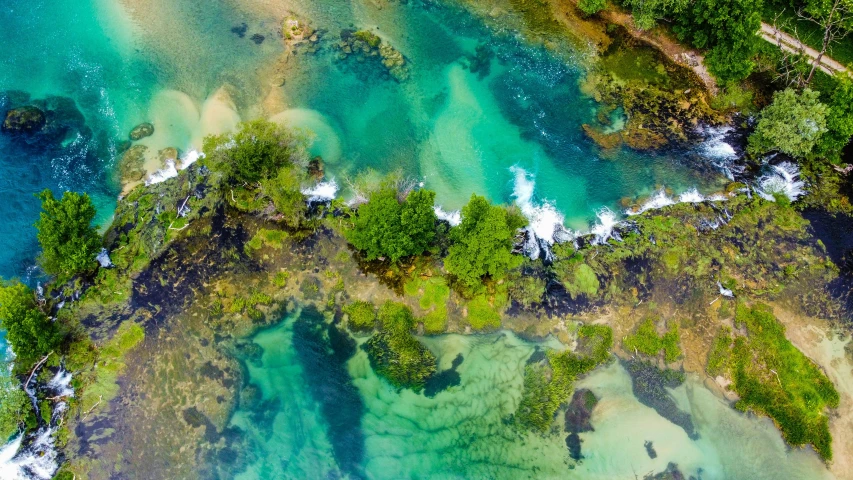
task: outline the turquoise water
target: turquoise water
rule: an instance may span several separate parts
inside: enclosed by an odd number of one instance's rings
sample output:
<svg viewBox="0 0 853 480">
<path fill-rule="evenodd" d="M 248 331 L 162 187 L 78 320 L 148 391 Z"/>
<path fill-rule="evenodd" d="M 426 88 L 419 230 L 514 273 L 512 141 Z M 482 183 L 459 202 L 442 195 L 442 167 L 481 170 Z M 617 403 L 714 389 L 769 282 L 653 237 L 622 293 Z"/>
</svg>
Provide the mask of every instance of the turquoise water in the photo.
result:
<svg viewBox="0 0 853 480">
<path fill-rule="evenodd" d="M 518 432 L 510 420 L 520 398 L 526 360 L 543 346 L 560 347 L 553 341 L 544 344 L 526 342 L 509 333 L 475 336 L 447 335 L 421 339 L 437 355 L 440 370 L 449 369 L 455 358 L 463 359 L 456 369 L 460 382 L 430 397 L 407 390 L 398 391 L 372 373 L 367 357 L 354 340 L 327 325 L 316 310 L 307 309 L 289 316 L 279 325 L 256 334 L 254 341 L 265 351 L 259 362 L 246 364 L 248 375 L 241 398 L 253 398 L 239 405 L 231 424 L 243 431 L 244 445 L 253 452 L 242 462 L 220 467 L 238 479 L 291 478 L 333 478 L 341 474 L 353 478 L 570 478 L 597 479 L 634 478 L 664 471 L 669 463 L 676 463 L 683 474 L 705 479 L 809 479 L 832 478 L 812 452 L 788 449 L 769 419 L 744 416 L 706 389 L 698 378 L 690 377 L 683 386 L 669 391 L 681 410 L 691 415 L 699 438 L 692 441 L 683 430 L 634 398 L 629 375 L 617 361 L 599 369 L 577 385 L 591 390 L 599 399 L 591 420 L 594 431 L 581 434 L 583 459 L 578 463 L 570 458 L 562 428 L 545 435 Z M 658 457 L 650 458 L 644 445 L 647 441 L 652 443 Z"/>
</svg>

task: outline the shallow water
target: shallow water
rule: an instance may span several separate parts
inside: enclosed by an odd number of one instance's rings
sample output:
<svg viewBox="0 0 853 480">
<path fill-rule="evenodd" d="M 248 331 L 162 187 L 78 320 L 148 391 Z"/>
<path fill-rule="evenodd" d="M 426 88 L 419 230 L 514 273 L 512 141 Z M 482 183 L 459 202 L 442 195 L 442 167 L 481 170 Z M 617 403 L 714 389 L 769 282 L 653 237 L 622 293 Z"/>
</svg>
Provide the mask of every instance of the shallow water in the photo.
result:
<svg viewBox="0 0 853 480">
<path fill-rule="evenodd" d="M 529 343 L 507 332 L 477 336 L 445 335 L 421 339 L 439 358 L 439 370 L 449 369 L 453 360 L 462 354 L 463 361 L 457 368 L 461 381 L 431 398 L 408 390 L 397 391 L 374 374 L 363 350 L 346 348 L 348 355 L 334 355 L 321 315 L 312 310 L 292 315 L 279 325 L 257 334 L 253 340 L 265 349 L 260 365 L 247 364 L 248 382 L 262 390 L 264 402 L 256 402 L 252 408 L 241 406 L 234 415 L 233 425 L 242 428 L 256 458 L 238 467 L 237 479 L 317 477 L 338 473 L 370 478 L 564 478 L 606 479 L 639 477 L 664 471 L 669 463 L 676 463 L 683 474 L 705 479 L 811 479 L 832 478 L 818 458 L 809 451 L 788 449 L 769 419 L 743 415 L 705 388 L 699 379 L 691 377 L 671 393 L 681 409 L 692 415 L 699 438 L 691 441 L 685 431 L 642 404 L 632 395 L 630 377 L 617 361 L 600 368 L 576 385 L 593 391 L 599 399 L 591 420 L 594 431 L 581 434 L 583 461 L 570 460 L 562 431 L 544 436 L 520 433 L 509 422 L 519 400 L 525 363 L 538 348 L 559 346 L 553 339 L 546 344 Z M 658 457 L 651 460 L 643 444 L 651 440 Z M 357 396 L 339 396 L 339 391 L 357 392 Z M 249 421 L 261 415 L 266 421 Z M 312 327 L 316 335 L 304 335 Z"/>
</svg>

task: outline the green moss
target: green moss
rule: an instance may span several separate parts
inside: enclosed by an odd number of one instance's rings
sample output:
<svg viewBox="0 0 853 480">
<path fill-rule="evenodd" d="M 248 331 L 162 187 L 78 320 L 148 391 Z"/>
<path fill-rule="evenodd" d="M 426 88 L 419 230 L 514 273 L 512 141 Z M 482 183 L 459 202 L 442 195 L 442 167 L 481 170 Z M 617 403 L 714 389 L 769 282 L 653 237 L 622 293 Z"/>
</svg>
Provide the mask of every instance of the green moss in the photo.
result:
<svg viewBox="0 0 853 480">
<path fill-rule="evenodd" d="M 285 241 L 288 237 L 288 233 L 282 230 L 275 230 L 260 228 L 248 243 L 245 244 L 245 249 L 248 254 L 259 250 L 265 246 L 277 250 L 281 250 Z"/>
<path fill-rule="evenodd" d="M 290 276 L 290 273 L 286 271 L 278 271 L 273 279 L 273 284 L 278 287 L 281 288 L 285 287 Z"/>
<path fill-rule="evenodd" d="M 709 359 L 709 371 L 720 372 L 728 371 L 733 380 L 733 388 L 741 398 L 734 406 L 741 410 L 749 410 L 771 417 L 778 426 L 787 442 L 795 446 L 811 444 L 820 456 L 828 461 L 832 458 L 831 437 L 828 425 L 827 408 L 838 408 L 839 394 L 821 369 L 787 340 L 784 327 L 774 316 L 769 306 L 759 304 L 751 308 L 740 303 L 736 312 L 736 325 L 746 330 L 746 336 L 737 336 L 731 344 L 728 332 L 723 331 L 719 334 Z"/>
<path fill-rule="evenodd" d="M 105 406 L 118 393 L 119 387 L 116 382 L 118 377 L 123 371 L 125 367 L 125 355 L 142 342 L 145 334 L 141 325 L 128 321 L 120 326 L 112 338 L 103 345 L 97 352 L 97 366 L 94 370 L 94 376 L 87 378 L 86 384 L 82 390 L 80 405 L 81 411 L 88 411 L 96 405 Z"/>
<path fill-rule="evenodd" d="M 372 303 L 364 301 L 356 301 L 349 304 L 342 309 L 344 313 L 348 314 L 349 318 L 347 325 L 351 329 L 357 331 L 364 331 L 373 330 L 376 320 L 376 309 Z"/>
<path fill-rule="evenodd" d="M 658 335 L 656 326 L 653 319 L 649 318 L 640 324 L 635 334 L 626 336 L 623 340 L 623 347 L 626 351 L 640 353 L 652 357 L 656 357 L 662 350 L 666 362 L 671 363 L 677 360 L 681 355 L 681 350 L 679 346 L 679 337 L 678 326 L 673 324 L 663 336 Z"/>
<path fill-rule="evenodd" d="M 723 375 L 729 371 L 731 359 L 731 351 L 732 341 L 730 328 L 723 326 L 720 330 L 715 338 L 712 348 L 709 354 L 708 362 L 706 370 L 710 376 L 714 376 Z"/>
<path fill-rule="evenodd" d="M 501 324 L 501 316 L 491 305 L 488 298 L 484 295 L 479 295 L 473 299 L 467 304 L 468 314 L 467 319 L 469 324 L 476 330 L 482 330 L 488 328 L 499 328 Z"/>
<path fill-rule="evenodd" d="M 445 278 L 440 276 L 436 276 L 425 278 L 416 276 L 405 283 L 403 288 L 405 295 L 419 298 L 419 305 L 426 313 L 422 320 L 426 333 L 440 333 L 444 331 L 446 327 L 447 313 L 447 304 L 450 294 L 450 289 Z"/>
<path fill-rule="evenodd" d="M 572 298 L 577 298 L 582 295 L 591 298 L 597 295 L 600 287 L 600 282 L 594 270 L 589 265 L 585 263 L 582 255 L 576 254 L 568 258 L 556 262 L 553 267 L 554 271 L 558 278 Z"/>
</svg>

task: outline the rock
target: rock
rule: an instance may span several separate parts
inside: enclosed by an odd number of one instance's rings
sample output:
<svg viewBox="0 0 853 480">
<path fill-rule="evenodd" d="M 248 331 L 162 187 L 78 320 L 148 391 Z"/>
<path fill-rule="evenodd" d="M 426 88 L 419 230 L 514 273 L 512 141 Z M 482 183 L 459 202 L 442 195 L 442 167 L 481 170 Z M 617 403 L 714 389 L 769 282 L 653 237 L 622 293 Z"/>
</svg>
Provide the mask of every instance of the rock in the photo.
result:
<svg viewBox="0 0 853 480">
<path fill-rule="evenodd" d="M 125 184 L 142 180 L 146 173 L 144 166 L 144 160 L 148 147 L 141 145 L 132 145 L 122 156 L 119 166 L 120 183 Z"/>
<path fill-rule="evenodd" d="M 29 135 L 41 131 L 46 123 L 46 118 L 44 112 L 38 108 L 33 106 L 25 106 L 14 109 L 8 111 L 5 117 L 2 130 L 11 134 L 24 134 Z"/>
<path fill-rule="evenodd" d="M 255 33 L 257 34 L 253 34 L 250 38 L 256 45 L 258 45 L 262 44 L 265 39 L 264 35 L 259 34 Z"/>
<path fill-rule="evenodd" d="M 132 142 L 128 140 L 122 140 L 117 143 L 116 146 L 117 153 L 122 154 L 132 147 Z"/>
<path fill-rule="evenodd" d="M 177 149 L 173 147 L 167 147 L 158 151 L 158 159 L 161 165 L 164 166 L 166 165 L 167 161 L 171 160 L 176 162 L 179 156 L 179 153 Z"/>
<path fill-rule="evenodd" d="M 321 157 L 315 155 L 310 161 L 308 165 L 307 170 L 308 174 L 313 178 L 319 181 L 323 179 L 324 175 L 324 163 Z"/>
<path fill-rule="evenodd" d="M 621 145 L 622 141 L 622 136 L 617 132 L 609 133 L 605 133 L 587 124 L 583 124 L 582 127 L 585 134 L 599 146 L 604 149 L 612 149 Z"/>
<path fill-rule="evenodd" d="M 150 136 L 154 133 L 154 128 L 153 124 L 147 122 L 138 125 L 132 129 L 129 135 L 130 139 L 134 141 L 137 141 L 143 138 Z"/>
<path fill-rule="evenodd" d="M 620 135 L 627 146 L 636 150 L 648 150 L 657 149 L 667 145 L 668 141 L 666 137 L 650 129 L 646 128 L 638 122 L 634 121 L 629 121 L 624 132 Z"/>
</svg>

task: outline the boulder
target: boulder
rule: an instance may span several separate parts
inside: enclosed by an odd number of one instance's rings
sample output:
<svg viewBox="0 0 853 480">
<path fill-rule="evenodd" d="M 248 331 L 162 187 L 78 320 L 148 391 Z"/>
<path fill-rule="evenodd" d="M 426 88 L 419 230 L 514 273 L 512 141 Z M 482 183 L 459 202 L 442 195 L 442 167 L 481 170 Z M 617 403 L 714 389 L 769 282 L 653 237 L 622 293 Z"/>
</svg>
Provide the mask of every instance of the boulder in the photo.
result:
<svg viewBox="0 0 853 480">
<path fill-rule="evenodd" d="M 8 111 L 5 117 L 2 128 L 3 131 L 12 134 L 26 134 L 28 135 L 36 133 L 42 130 L 46 123 L 46 116 L 42 110 L 33 106 L 24 106 L 19 108 L 13 109 Z"/>
<path fill-rule="evenodd" d="M 125 184 L 142 180 L 146 173 L 144 166 L 145 155 L 148 149 L 145 145 L 132 145 L 122 156 L 119 166 L 120 183 Z"/>
<path fill-rule="evenodd" d="M 154 133 L 154 128 L 153 124 L 147 122 L 138 125 L 131 130 L 129 136 L 132 141 L 137 141 L 143 138 L 150 136 Z"/>
</svg>

